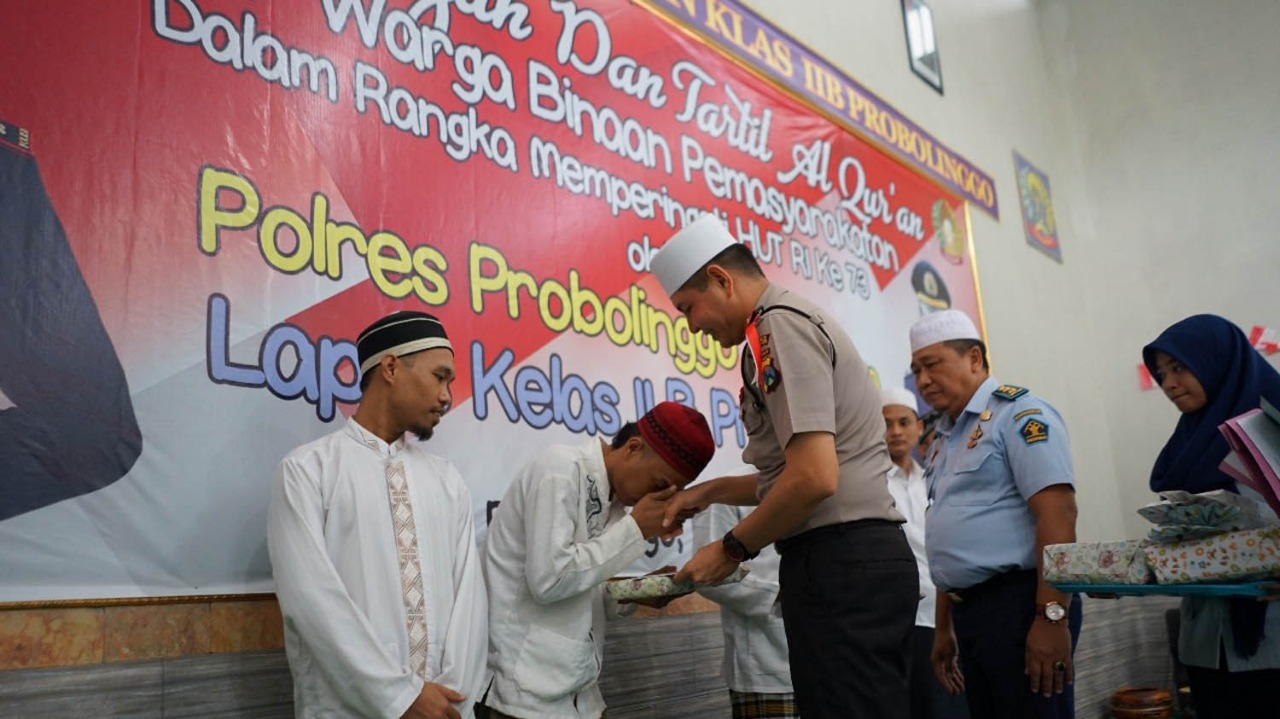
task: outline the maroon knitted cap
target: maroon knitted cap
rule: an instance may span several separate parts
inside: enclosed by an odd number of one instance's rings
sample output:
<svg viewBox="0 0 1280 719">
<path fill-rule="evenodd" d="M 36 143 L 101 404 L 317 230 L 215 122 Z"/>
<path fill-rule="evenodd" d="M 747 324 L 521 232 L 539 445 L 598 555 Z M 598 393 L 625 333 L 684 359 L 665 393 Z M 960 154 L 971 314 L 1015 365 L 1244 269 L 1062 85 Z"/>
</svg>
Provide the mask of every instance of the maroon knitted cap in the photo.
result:
<svg viewBox="0 0 1280 719">
<path fill-rule="evenodd" d="M 715 446 L 707 421 L 701 413 L 676 402 L 661 402 L 642 417 L 637 424 L 640 434 L 654 451 L 674 469 L 688 479 L 693 480 L 703 471 L 715 452 Z"/>
</svg>

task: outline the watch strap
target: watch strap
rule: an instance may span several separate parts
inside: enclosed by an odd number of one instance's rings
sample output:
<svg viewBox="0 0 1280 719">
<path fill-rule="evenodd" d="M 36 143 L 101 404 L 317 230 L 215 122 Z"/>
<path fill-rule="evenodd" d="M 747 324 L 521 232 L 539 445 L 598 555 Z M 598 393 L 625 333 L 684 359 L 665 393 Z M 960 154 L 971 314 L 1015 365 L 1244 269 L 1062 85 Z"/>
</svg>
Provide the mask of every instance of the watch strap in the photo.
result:
<svg viewBox="0 0 1280 719">
<path fill-rule="evenodd" d="M 724 536 L 722 542 L 723 550 L 726 556 L 732 561 L 740 563 L 755 558 L 760 552 L 750 552 L 742 542 L 733 535 L 733 531 L 729 530 Z"/>
</svg>

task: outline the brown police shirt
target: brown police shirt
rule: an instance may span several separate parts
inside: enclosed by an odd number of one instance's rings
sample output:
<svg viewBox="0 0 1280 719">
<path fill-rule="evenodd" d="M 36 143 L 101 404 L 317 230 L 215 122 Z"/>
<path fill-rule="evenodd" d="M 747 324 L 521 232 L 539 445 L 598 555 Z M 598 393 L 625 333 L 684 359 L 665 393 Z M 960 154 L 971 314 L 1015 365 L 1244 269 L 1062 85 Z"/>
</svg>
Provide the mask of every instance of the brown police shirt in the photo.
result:
<svg viewBox="0 0 1280 719">
<path fill-rule="evenodd" d="M 742 353 L 744 388 L 741 414 L 749 439 L 742 458 L 759 469 L 758 496 L 763 499 L 785 467 L 784 449 L 796 433 L 825 432 L 834 435 L 839 469 L 837 492 L 823 501 L 792 535 L 827 525 L 872 518 L 901 522 L 906 520 L 894 509 L 886 478 L 892 465 L 884 439 L 885 429 L 879 392 L 869 374 L 869 369 L 844 330 L 817 306 L 794 293 L 771 284 L 760 298 L 756 311 L 765 310 L 755 324 L 758 339 L 759 367 L 749 346 Z"/>
</svg>

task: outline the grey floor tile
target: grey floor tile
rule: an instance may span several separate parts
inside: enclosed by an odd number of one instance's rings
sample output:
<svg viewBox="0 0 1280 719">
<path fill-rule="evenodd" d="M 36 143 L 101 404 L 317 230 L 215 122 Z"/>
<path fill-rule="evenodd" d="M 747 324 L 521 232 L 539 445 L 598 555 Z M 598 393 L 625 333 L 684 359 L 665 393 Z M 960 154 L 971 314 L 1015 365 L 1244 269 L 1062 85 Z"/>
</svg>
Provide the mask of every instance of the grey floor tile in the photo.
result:
<svg viewBox="0 0 1280 719">
<path fill-rule="evenodd" d="M 292 717 L 292 683 L 283 651 L 274 651 L 186 658 L 167 661 L 164 666 L 163 703 L 165 717 Z"/>
<path fill-rule="evenodd" d="M 159 661 L 39 670 L 0 671 L 0 716 L 29 718 L 42 717 L 105 717 L 160 718 L 162 714 L 161 696 L 162 668 Z"/>
</svg>

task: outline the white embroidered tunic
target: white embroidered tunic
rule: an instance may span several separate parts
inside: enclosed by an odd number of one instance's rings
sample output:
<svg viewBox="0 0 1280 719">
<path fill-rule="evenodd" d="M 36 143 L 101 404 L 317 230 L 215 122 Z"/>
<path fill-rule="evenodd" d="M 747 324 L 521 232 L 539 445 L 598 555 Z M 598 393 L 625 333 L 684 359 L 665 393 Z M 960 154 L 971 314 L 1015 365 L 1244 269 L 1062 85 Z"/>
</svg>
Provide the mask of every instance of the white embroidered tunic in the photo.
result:
<svg viewBox="0 0 1280 719">
<path fill-rule="evenodd" d="M 455 467 L 445 459 L 427 453 L 419 441 L 402 438 L 389 445 L 350 419 L 342 429 L 291 451 L 279 465 L 268 516 L 268 543 L 279 600 L 284 618 L 286 651 L 294 682 L 295 711 L 298 717 L 400 717 L 420 693 L 424 678 L 415 673 L 411 655 L 406 606 L 388 489 L 388 465 L 403 466 L 415 532 L 426 625 L 425 679 L 451 688 L 468 697 L 459 707 L 464 718 L 471 717 L 483 683 L 487 637 L 487 602 L 474 534 L 471 496 Z"/>
</svg>

